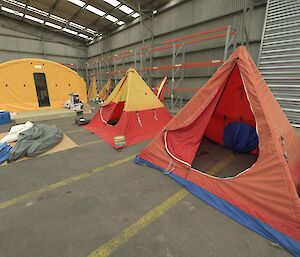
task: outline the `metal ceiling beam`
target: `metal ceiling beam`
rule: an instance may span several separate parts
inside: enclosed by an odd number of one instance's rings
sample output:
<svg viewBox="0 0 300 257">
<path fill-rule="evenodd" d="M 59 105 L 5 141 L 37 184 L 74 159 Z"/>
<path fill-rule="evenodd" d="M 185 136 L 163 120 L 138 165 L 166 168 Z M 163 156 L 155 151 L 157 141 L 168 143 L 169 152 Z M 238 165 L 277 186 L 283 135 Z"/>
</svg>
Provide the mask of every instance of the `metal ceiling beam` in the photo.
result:
<svg viewBox="0 0 300 257">
<path fill-rule="evenodd" d="M 87 0 L 84 6 L 79 9 L 68 21 L 67 19 L 67 22 L 64 27 L 67 27 L 65 26 L 69 25 L 70 22 L 74 20 L 73 19 L 77 18 L 82 11 L 88 6 L 91 1 L 92 0 Z"/>
<path fill-rule="evenodd" d="M 2 12 L 3 0 L 0 0 L 0 14 Z"/>
<path fill-rule="evenodd" d="M 129 1 L 123 0 L 117 0 L 123 4 L 127 5 L 128 6 L 136 12 L 137 12 L 139 13 L 142 15 L 147 16 L 145 17 L 150 18 L 147 14 L 142 11 L 141 12 L 141 13 L 139 11 L 139 1 L 137 5 L 133 5 L 130 1 L 130 4 Z"/>
<path fill-rule="evenodd" d="M 100 21 L 100 20 L 104 20 L 106 16 L 112 12 L 114 10 L 118 9 L 124 4 L 131 8 L 135 12 L 139 13 L 141 16 L 141 14 L 147 17 L 149 17 L 144 13 L 139 11 L 138 8 L 139 10 L 138 6 L 134 6 L 126 1 L 118 0 L 121 3 L 115 7 L 114 7 L 109 11 L 107 11 L 105 15 L 100 17 L 98 17 L 92 22 L 88 25 L 89 27 L 92 26 L 96 26 L 96 23 Z M 104 29 L 103 33 L 108 33 L 112 31 L 108 28 L 111 26 L 115 24 L 116 23 L 113 23 L 109 25 L 104 27 L 105 31 Z M 118 17 L 117 16 L 118 20 L 126 18 L 131 16 L 131 14 L 127 14 L 120 18 Z"/>
<path fill-rule="evenodd" d="M 97 27 L 96 24 L 98 22 L 101 20 L 105 20 L 103 19 L 114 10 L 120 7 L 123 4 L 121 4 L 117 5 L 118 6 L 112 8 L 111 10 L 107 11 L 106 10 L 106 14 L 102 16 L 97 17 L 94 21 L 89 24 L 88 27 L 94 26 Z M 111 30 L 107 29 L 110 25 L 109 26 L 105 26 L 104 29 L 103 33 L 109 33 L 110 31 Z M 112 24 L 114 24 L 113 22 Z"/>
<path fill-rule="evenodd" d="M 25 6 L 24 9 L 23 16 L 21 21 L 23 22 L 24 21 L 27 10 L 27 7 L 30 1 L 31 0 L 26 0 Z"/>
<path fill-rule="evenodd" d="M 52 5 L 48 11 L 48 14 L 45 18 L 42 26 L 46 25 L 45 24 L 48 20 L 51 14 L 55 9 L 57 5 L 59 2 L 59 0 L 56 0 L 54 4 Z"/>
</svg>

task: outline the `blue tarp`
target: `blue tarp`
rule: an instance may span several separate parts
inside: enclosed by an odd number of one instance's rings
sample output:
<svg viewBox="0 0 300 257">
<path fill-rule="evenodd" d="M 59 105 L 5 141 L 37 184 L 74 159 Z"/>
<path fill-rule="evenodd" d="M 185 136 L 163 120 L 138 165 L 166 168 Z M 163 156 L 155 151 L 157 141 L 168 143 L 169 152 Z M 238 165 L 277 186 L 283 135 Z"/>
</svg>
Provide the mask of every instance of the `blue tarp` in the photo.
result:
<svg viewBox="0 0 300 257">
<path fill-rule="evenodd" d="M 195 184 L 185 179 L 167 171 L 156 165 L 136 155 L 135 160 L 135 164 L 145 165 L 159 170 L 166 174 L 178 183 L 188 190 L 197 197 L 211 206 L 215 208 L 229 217 L 253 231 L 278 244 L 282 246 L 295 256 L 300 257 L 300 242 L 299 242 L 276 230 L 267 224 L 260 220 L 245 212 L 237 207 Z"/>
<path fill-rule="evenodd" d="M 1 143 L 0 146 L 0 164 L 1 164 L 6 161 L 8 160 L 10 149 L 11 151 L 11 146 L 6 143 Z"/>
<path fill-rule="evenodd" d="M 237 152 L 244 153 L 250 152 L 250 151 L 255 149 L 258 145 L 258 136 L 255 128 L 245 123 L 239 122 L 235 122 L 227 125 L 224 130 L 224 144 L 232 149 Z"/>
</svg>

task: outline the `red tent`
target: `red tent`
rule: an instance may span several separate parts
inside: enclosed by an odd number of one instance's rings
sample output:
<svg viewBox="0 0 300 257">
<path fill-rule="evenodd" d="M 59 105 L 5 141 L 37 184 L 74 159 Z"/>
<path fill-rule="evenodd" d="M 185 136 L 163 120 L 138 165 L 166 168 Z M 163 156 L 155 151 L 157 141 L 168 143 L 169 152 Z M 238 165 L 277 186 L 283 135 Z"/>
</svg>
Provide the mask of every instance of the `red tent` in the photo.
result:
<svg viewBox="0 0 300 257">
<path fill-rule="evenodd" d="M 84 127 L 100 137 L 115 148 L 121 148 L 152 138 L 169 122 L 172 117 L 168 111 L 155 95 L 150 88 L 133 68 L 130 68 L 106 100 L 103 105 L 93 118 L 89 124 Z"/>
<path fill-rule="evenodd" d="M 167 83 L 167 77 L 164 77 L 155 88 L 152 89 L 154 93 L 159 99 L 159 100 L 163 102 L 165 94 Z"/>
<path fill-rule="evenodd" d="M 137 163 L 145 164 L 163 171 L 198 197 L 243 225 L 273 241 L 280 244 L 296 256 L 300 256 L 300 201 L 297 191 L 300 168 L 300 140 L 260 74 L 245 47 L 239 47 L 211 78 L 171 121 L 167 125 L 164 131 L 160 132 L 155 138 L 136 158 Z M 258 145 L 253 144 L 246 155 L 255 160 L 249 166 L 231 176 L 216 177 L 206 173 L 205 165 L 209 165 L 208 161 L 198 162 L 205 168 L 194 168 L 197 158 L 204 160 L 207 149 L 221 148 L 229 152 L 228 135 L 235 140 L 231 147 L 235 147 L 250 137 L 241 130 L 241 126 L 246 128 L 258 141 Z M 245 154 L 237 154 L 235 158 L 244 158 Z M 218 156 L 212 155 L 214 162 Z"/>
</svg>

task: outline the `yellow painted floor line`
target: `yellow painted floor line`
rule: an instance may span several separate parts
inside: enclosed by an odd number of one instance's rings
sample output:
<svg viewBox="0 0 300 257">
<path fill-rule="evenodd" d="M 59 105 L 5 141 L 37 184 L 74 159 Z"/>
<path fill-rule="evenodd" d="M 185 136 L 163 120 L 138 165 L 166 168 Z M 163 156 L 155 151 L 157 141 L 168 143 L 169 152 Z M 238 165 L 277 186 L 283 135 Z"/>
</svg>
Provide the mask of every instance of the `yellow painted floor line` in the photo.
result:
<svg viewBox="0 0 300 257">
<path fill-rule="evenodd" d="M 44 193 L 49 192 L 54 190 L 84 179 L 94 174 L 100 173 L 101 172 L 107 169 L 115 167 L 130 161 L 133 160 L 136 155 L 136 154 L 124 158 L 105 165 L 101 166 L 89 171 L 80 174 L 66 179 L 53 184 L 35 191 L 33 191 L 15 198 L 7 201 L 1 202 L 0 203 L 0 209 L 3 209 L 31 199 L 36 197 Z"/>
<path fill-rule="evenodd" d="M 88 257 L 108 257 L 120 247 L 128 241 L 133 237 L 141 230 L 157 219 L 164 214 L 172 207 L 189 194 L 185 189 L 182 189 L 176 193 L 172 196 L 147 213 L 139 219 L 134 223 L 111 239 L 111 240 L 107 242 L 91 253 Z M 221 170 L 226 166 L 234 159 L 232 155 L 230 155 L 223 160 L 215 165 L 206 172 L 210 174 L 214 174 Z"/>
<path fill-rule="evenodd" d="M 97 140 L 96 140 L 89 142 L 78 145 L 78 147 L 82 147 L 96 144 L 104 142 L 103 140 L 99 139 Z"/>
<path fill-rule="evenodd" d="M 228 165 L 232 161 L 236 158 L 236 155 L 232 154 L 231 154 L 228 156 L 220 162 L 218 163 L 207 171 L 206 173 L 213 176 L 214 175 L 220 171 Z"/>
<path fill-rule="evenodd" d="M 188 195 L 188 191 L 182 189 L 176 193 L 172 196 L 147 213 L 131 225 L 116 236 L 89 255 L 89 257 L 105 257 L 109 256 L 118 248 L 125 243 L 141 230 L 165 213 L 172 207 L 186 196 Z"/>
</svg>

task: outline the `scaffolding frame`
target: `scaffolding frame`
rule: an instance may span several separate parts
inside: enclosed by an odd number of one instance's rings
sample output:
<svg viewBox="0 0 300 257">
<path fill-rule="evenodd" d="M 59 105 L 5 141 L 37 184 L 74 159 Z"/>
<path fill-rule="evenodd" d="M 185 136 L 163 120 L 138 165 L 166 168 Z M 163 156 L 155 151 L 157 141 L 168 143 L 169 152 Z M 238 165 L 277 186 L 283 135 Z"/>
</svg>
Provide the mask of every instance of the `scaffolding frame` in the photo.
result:
<svg viewBox="0 0 300 257">
<path fill-rule="evenodd" d="M 170 91 L 171 105 L 171 110 L 175 109 L 178 104 L 180 109 L 183 105 L 183 93 L 186 90 L 181 90 L 184 80 L 185 74 L 184 70 L 192 68 L 217 67 L 221 65 L 228 57 L 230 47 L 235 48 L 237 43 L 236 39 L 237 31 L 230 25 L 221 27 L 188 35 L 186 35 L 162 42 L 157 45 L 151 45 L 145 44 L 145 40 L 141 43 L 144 45 L 140 48 L 132 49 L 106 56 L 93 60 L 91 61 L 98 61 L 99 65 L 98 69 L 101 70 L 101 74 L 103 74 L 102 70 L 105 70 L 105 75 L 109 78 L 114 78 L 116 84 L 118 81 L 118 75 L 122 75 L 126 73 L 125 65 L 130 64 L 135 67 L 143 78 L 147 81 L 150 86 L 152 85 L 153 72 L 161 70 L 171 71 L 171 88 L 167 91 Z M 225 38 L 223 59 L 210 60 L 186 63 L 186 57 L 188 46 L 207 41 L 215 40 L 216 39 Z M 167 65 L 157 66 L 153 66 L 153 52 L 171 51 L 171 63 Z M 146 64 L 144 60 L 147 59 L 152 61 Z"/>
</svg>

